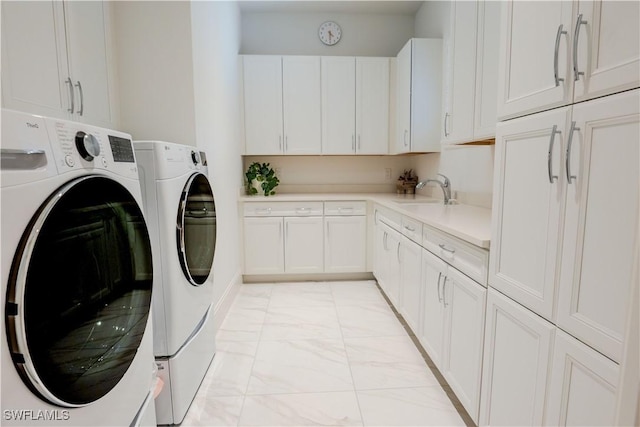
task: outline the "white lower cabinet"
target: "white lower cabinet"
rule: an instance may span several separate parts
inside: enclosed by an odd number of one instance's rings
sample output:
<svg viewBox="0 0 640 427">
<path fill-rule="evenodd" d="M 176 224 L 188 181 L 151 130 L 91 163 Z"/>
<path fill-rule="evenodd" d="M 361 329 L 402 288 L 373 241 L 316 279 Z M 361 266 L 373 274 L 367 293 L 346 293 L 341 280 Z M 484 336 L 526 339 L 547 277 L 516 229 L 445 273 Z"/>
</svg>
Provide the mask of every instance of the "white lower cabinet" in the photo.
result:
<svg viewBox="0 0 640 427">
<path fill-rule="evenodd" d="M 552 363 L 552 367 L 546 402 L 545 419 L 545 425 L 598 426 L 610 426 L 615 424 L 616 396 L 619 372 L 619 368 L 617 364 L 571 336 L 558 329 L 556 335 Z"/>
<path fill-rule="evenodd" d="M 366 270 L 366 247 L 367 243 L 366 232 L 366 216 L 333 216 L 324 218 L 325 237 L 324 252 L 324 271 L 328 273 L 357 272 L 361 272 Z"/>
<path fill-rule="evenodd" d="M 405 320 L 417 336 L 419 333 L 421 305 L 421 256 L 422 248 L 417 244 L 411 241 L 407 237 L 402 237 L 399 252 L 400 276 L 400 291 L 401 304 L 399 308 Z"/>
<path fill-rule="evenodd" d="M 542 426 L 545 400 L 545 394 L 551 349 L 555 332 L 555 326 L 494 289 L 489 288 L 487 297 L 485 337 L 480 414 L 479 425 Z"/>
<path fill-rule="evenodd" d="M 399 257 L 400 247 L 402 235 L 384 223 L 383 228 L 386 233 L 386 237 L 384 246 L 385 252 L 384 267 L 384 283 L 382 286 L 387 296 L 395 307 L 399 307 L 400 301 L 400 281 L 401 273 Z"/>
<path fill-rule="evenodd" d="M 486 289 L 452 267 L 448 267 L 446 275 L 443 280 L 443 288 L 442 292 L 445 315 L 444 350 L 445 359 L 441 371 L 452 389 L 473 420 L 478 422 L 481 378 Z"/>
<path fill-rule="evenodd" d="M 272 218 L 244 218 L 244 234 L 245 274 L 276 274 L 284 272 L 284 250 L 283 227 L 283 218 L 279 217 Z"/>
<path fill-rule="evenodd" d="M 324 264 L 323 241 L 323 217 L 284 217 L 285 236 L 284 243 L 285 264 L 284 273 L 290 273 L 308 274 L 313 273 L 322 273 Z"/>
<path fill-rule="evenodd" d="M 422 303 L 421 330 L 418 336 L 423 346 L 473 420 L 477 422 L 480 394 L 486 289 L 428 251 L 422 250 Z"/>
</svg>

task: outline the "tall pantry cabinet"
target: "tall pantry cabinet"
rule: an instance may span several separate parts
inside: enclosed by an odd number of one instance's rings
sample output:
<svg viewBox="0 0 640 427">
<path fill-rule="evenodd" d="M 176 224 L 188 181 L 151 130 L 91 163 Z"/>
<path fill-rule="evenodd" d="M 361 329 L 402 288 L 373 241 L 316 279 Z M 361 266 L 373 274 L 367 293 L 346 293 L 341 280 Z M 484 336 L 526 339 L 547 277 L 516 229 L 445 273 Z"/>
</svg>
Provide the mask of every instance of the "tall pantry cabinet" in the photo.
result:
<svg viewBox="0 0 640 427">
<path fill-rule="evenodd" d="M 488 302 L 480 424 L 614 424 L 617 381 L 624 343 L 627 305 L 633 287 L 634 248 L 638 243 L 638 212 L 640 187 L 640 87 L 638 13 L 638 2 L 510 2 L 503 5 L 498 114 L 504 120 L 497 125 L 491 258 L 488 283 L 507 297 L 490 296 Z M 519 351 L 529 345 L 526 357 Z"/>
</svg>

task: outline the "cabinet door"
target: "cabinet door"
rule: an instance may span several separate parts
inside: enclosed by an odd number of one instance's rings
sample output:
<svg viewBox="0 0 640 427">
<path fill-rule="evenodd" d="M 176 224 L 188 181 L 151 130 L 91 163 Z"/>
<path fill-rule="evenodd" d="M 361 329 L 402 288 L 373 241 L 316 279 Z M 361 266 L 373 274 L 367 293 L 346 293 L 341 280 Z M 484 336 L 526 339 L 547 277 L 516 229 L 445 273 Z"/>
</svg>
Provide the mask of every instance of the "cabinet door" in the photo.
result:
<svg viewBox="0 0 640 427">
<path fill-rule="evenodd" d="M 547 396 L 547 407 L 545 411 L 545 425 L 589 426 L 611 426 L 615 424 L 616 393 L 620 366 L 562 331 L 557 330 L 553 354 L 553 361 Z"/>
<path fill-rule="evenodd" d="M 405 153 L 411 150 L 410 140 L 411 120 L 411 49 L 412 41 L 409 41 L 401 50 L 397 55 L 396 70 L 396 130 L 395 153 Z"/>
<path fill-rule="evenodd" d="M 636 1 L 580 1 L 578 14 L 574 16 L 574 26 L 578 27 L 574 32 L 574 46 L 577 46 L 577 51 L 573 53 L 572 81 L 576 79 L 574 101 L 580 101 L 640 86 L 640 27 L 638 23 L 640 12 L 640 3 Z M 581 16 L 580 23 L 576 20 Z"/>
<path fill-rule="evenodd" d="M 411 116 L 410 123 L 410 152 L 435 152 L 440 151 L 440 143 L 442 108 L 442 39 L 429 39 L 417 38 L 412 40 L 411 65 L 411 92 L 410 96 L 411 102 L 410 112 Z"/>
<path fill-rule="evenodd" d="M 280 56 L 249 55 L 243 57 L 244 89 L 245 141 L 245 154 L 256 155 L 283 154 L 283 146 L 282 89 L 282 60 Z"/>
<path fill-rule="evenodd" d="M 497 117 L 496 117 L 499 65 L 500 23 L 502 6 L 501 2 L 478 2 L 478 22 L 476 56 L 476 62 L 474 122 L 473 137 L 475 141 L 495 137 Z"/>
<path fill-rule="evenodd" d="M 387 296 L 395 307 L 399 307 L 400 299 L 400 263 L 399 259 L 400 253 L 400 244 L 402 236 L 398 232 L 383 224 L 384 229 L 387 234 L 385 249 L 385 274 L 386 282 L 385 291 Z"/>
<path fill-rule="evenodd" d="M 404 236 L 401 241 L 399 258 L 400 262 L 400 287 L 401 303 L 399 308 L 407 323 L 411 328 L 416 336 L 420 336 L 420 327 L 421 323 L 420 319 L 421 305 L 421 256 L 422 248 L 417 244 L 411 241 Z"/>
<path fill-rule="evenodd" d="M 356 62 L 356 153 L 365 155 L 389 153 L 389 141 L 388 137 L 389 131 L 389 75 L 390 69 L 389 58 L 379 58 L 357 57 Z"/>
<path fill-rule="evenodd" d="M 555 330 L 553 325 L 495 290 L 488 288 L 487 302 L 480 416 L 479 425 L 542 426 L 550 351 Z"/>
<path fill-rule="evenodd" d="M 632 284 L 632 269 L 637 260 L 633 253 L 638 237 L 638 212 L 640 185 L 640 89 L 574 105 L 573 112 L 574 128 L 568 151 L 570 155 L 564 172 L 573 176 L 567 186 L 565 218 L 557 323 L 562 328 L 616 361 L 621 360 L 625 321 L 625 311 Z"/>
<path fill-rule="evenodd" d="M 438 368 L 442 368 L 443 357 L 442 352 L 443 347 L 444 315 L 444 309 L 442 293 L 442 282 L 446 276 L 447 269 L 447 265 L 440 259 L 426 250 L 422 250 L 422 302 L 423 306 L 421 318 L 422 322 L 420 337 L 420 341 L 431 359 L 435 363 Z"/>
<path fill-rule="evenodd" d="M 285 273 L 323 273 L 323 217 L 290 217 L 284 219 L 285 231 Z"/>
<path fill-rule="evenodd" d="M 64 15 L 62 3 L 57 1 L 17 2 L 1 2 L 2 17 L 2 107 L 59 118 L 68 118 L 71 101 L 70 92 L 70 84 L 65 82 L 68 76 L 65 40 Z"/>
<path fill-rule="evenodd" d="M 385 289 L 385 270 L 386 242 L 387 236 L 385 231 L 380 224 L 376 224 L 374 230 L 374 242 L 373 251 L 374 255 L 373 264 L 373 274 L 384 291 Z"/>
<path fill-rule="evenodd" d="M 285 146 L 285 154 L 297 155 L 306 154 L 321 154 L 321 94 L 320 57 L 290 56 L 282 57 L 283 74 L 282 78 Z"/>
<path fill-rule="evenodd" d="M 284 251 L 283 228 L 283 219 L 280 217 L 276 218 L 244 218 L 244 248 L 245 274 L 272 274 L 284 272 Z"/>
<path fill-rule="evenodd" d="M 68 56 L 70 75 L 74 85 L 76 109 L 74 119 L 101 126 L 113 126 L 114 121 L 111 108 L 110 75 L 108 57 L 109 53 L 107 49 L 109 45 L 107 20 L 109 16 L 105 13 L 108 6 L 101 1 L 68 1 L 64 3 L 66 23 Z"/>
<path fill-rule="evenodd" d="M 476 50 L 477 18 L 478 2 L 451 2 L 450 7 L 451 20 L 450 27 L 451 34 L 448 47 L 447 57 L 448 61 L 445 80 L 444 111 L 442 126 L 443 142 L 450 143 L 461 141 L 469 141 L 473 139 L 474 115 L 474 102 L 470 102 L 470 96 L 475 93 Z"/>
<path fill-rule="evenodd" d="M 573 82 L 571 78 L 570 59 L 573 2 L 565 0 L 560 1 L 510 1 L 504 4 L 502 19 L 500 50 L 500 70 L 498 90 L 498 119 L 510 118 L 567 104 L 571 102 L 573 94 Z"/>
<path fill-rule="evenodd" d="M 336 217 L 324 217 L 325 231 L 324 260 L 324 271 L 328 273 L 351 272 L 364 272 L 366 269 L 366 249 L 367 245 L 366 230 L 366 216 L 336 216 Z"/>
<path fill-rule="evenodd" d="M 570 108 L 566 107 L 498 124 L 497 128 L 492 233 L 492 252 L 489 262 L 489 284 L 546 318 L 552 320 L 558 255 L 558 236 L 561 231 L 560 215 L 563 196 L 564 176 L 561 172 L 560 159 L 567 136 Z"/>
<path fill-rule="evenodd" d="M 486 289 L 455 269 L 450 267 L 444 280 L 443 287 L 443 303 L 446 315 L 444 340 L 445 344 L 445 361 L 442 371 L 452 389 L 473 420 L 477 423 L 478 418 L 482 364 L 482 355 L 484 332 L 485 308 Z"/>
<path fill-rule="evenodd" d="M 355 119 L 356 72 L 355 57 L 326 57 L 322 56 L 321 60 L 322 78 L 322 154 L 354 154 L 356 150 Z"/>
</svg>

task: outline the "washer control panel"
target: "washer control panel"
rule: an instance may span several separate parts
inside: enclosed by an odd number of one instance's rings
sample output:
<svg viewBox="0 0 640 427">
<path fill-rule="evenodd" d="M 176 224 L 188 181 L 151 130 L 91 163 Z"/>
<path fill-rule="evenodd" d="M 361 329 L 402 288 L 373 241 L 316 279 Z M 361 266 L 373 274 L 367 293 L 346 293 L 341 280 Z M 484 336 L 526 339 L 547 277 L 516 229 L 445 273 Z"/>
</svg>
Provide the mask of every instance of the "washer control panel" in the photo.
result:
<svg viewBox="0 0 640 427">
<path fill-rule="evenodd" d="M 47 119 L 47 127 L 49 131 L 51 146 L 56 161 L 56 165 L 59 173 L 80 169 L 108 170 L 117 174 L 138 179 L 137 170 L 131 137 L 127 134 L 70 121 L 55 119 Z"/>
</svg>

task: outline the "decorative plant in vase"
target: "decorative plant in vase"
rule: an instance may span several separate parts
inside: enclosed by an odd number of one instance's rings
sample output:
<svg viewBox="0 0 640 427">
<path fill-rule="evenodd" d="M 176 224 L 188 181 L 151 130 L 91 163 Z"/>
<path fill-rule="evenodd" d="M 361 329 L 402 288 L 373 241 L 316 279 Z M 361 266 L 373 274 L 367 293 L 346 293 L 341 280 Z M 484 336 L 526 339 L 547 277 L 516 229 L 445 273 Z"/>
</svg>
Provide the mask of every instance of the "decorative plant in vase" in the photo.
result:
<svg viewBox="0 0 640 427">
<path fill-rule="evenodd" d="M 415 187 L 418 182 L 418 177 L 414 174 L 412 169 L 404 170 L 403 174 L 399 176 L 396 186 L 398 193 L 406 193 L 411 194 L 415 193 Z"/>
<path fill-rule="evenodd" d="M 270 167 L 270 163 L 265 163 L 253 162 L 248 168 L 245 174 L 247 180 L 246 184 L 247 188 L 247 193 L 250 195 L 257 195 L 261 190 L 264 194 L 264 196 L 274 195 L 275 193 L 274 189 L 279 185 L 279 180 L 275 174 L 274 169 Z"/>
</svg>

